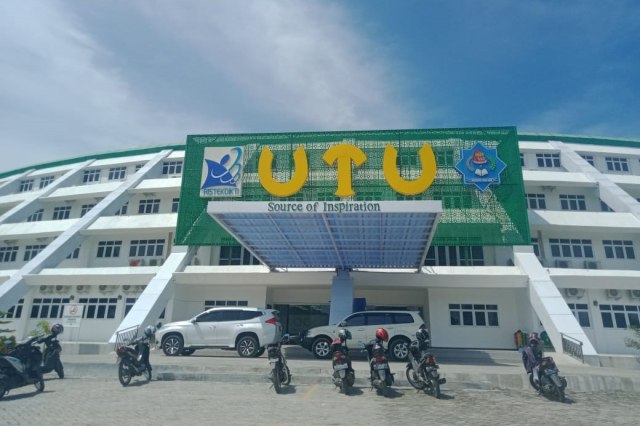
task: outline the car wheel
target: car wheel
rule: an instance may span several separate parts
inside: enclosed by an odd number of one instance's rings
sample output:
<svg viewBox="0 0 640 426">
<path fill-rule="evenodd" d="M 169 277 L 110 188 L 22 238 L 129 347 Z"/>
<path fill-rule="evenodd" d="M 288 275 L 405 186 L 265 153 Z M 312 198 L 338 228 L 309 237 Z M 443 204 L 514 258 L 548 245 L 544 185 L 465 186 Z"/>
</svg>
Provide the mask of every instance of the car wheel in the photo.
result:
<svg viewBox="0 0 640 426">
<path fill-rule="evenodd" d="M 178 335 L 170 335 L 164 339 L 162 343 L 162 348 L 165 355 L 170 356 L 176 356 L 180 354 L 183 350 L 183 345 L 184 345 L 182 337 Z"/>
<path fill-rule="evenodd" d="M 404 361 L 408 359 L 409 345 L 409 341 L 405 338 L 395 338 L 391 343 L 389 349 L 390 353 L 394 360 L 400 361 Z"/>
<path fill-rule="evenodd" d="M 258 352 L 259 348 L 258 346 L 258 342 L 256 338 L 252 336 L 244 336 L 240 338 L 237 344 L 237 350 L 238 354 L 242 357 L 255 357 Z"/>
<path fill-rule="evenodd" d="M 321 359 L 328 359 L 330 356 L 330 348 L 331 342 L 328 338 L 324 337 L 319 337 L 313 341 L 311 349 L 312 352 L 315 357 Z"/>
</svg>

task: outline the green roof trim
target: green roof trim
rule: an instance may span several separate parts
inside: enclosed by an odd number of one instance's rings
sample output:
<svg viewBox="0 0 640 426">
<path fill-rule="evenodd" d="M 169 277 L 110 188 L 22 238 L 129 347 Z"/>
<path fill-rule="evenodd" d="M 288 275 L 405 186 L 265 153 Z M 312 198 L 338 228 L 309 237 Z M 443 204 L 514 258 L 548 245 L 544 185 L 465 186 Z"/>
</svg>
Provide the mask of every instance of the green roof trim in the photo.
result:
<svg viewBox="0 0 640 426">
<path fill-rule="evenodd" d="M 82 162 L 93 159 L 94 160 L 98 160 L 148 154 L 157 153 L 163 150 L 169 149 L 174 150 L 184 150 L 186 145 L 184 144 L 179 144 L 177 145 L 169 145 L 145 148 L 140 148 L 128 150 L 116 151 L 106 153 L 76 157 L 52 162 L 43 163 L 36 165 L 24 167 L 6 172 L 0 173 L 0 178 L 4 178 L 10 176 L 22 173 L 31 170 L 37 170 L 55 167 Z"/>
</svg>

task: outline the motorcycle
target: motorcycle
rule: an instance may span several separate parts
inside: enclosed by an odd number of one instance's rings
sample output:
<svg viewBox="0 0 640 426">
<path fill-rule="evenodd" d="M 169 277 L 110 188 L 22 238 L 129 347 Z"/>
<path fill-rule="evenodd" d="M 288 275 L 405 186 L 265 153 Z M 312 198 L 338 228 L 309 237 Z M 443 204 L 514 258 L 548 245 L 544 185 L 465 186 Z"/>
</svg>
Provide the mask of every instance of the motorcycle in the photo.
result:
<svg viewBox="0 0 640 426">
<path fill-rule="evenodd" d="M 269 363 L 272 369 L 270 375 L 271 380 L 276 393 L 281 393 L 282 385 L 289 385 L 291 380 L 291 374 L 286 362 L 281 346 L 289 341 L 289 334 L 285 334 L 279 342 L 268 346 L 267 349 Z"/>
<path fill-rule="evenodd" d="M 12 389 L 32 384 L 35 386 L 37 392 L 43 392 L 45 385 L 41 370 L 42 354 L 39 348 L 36 344 L 40 336 L 35 336 L 30 338 L 25 342 L 18 345 L 6 355 L 0 356 L 0 399 Z"/>
<path fill-rule="evenodd" d="M 343 394 L 348 395 L 349 393 L 349 389 L 355 384 L 355 372 L 350 366 L 349 354 L 346 340 L 342 341 L 338 337 L 331 343 L 333 372 L 332 378 L 335 386 L 338 387 Z"/>
<path fill-rule="evenodd" d="M 406 367 L 406 376 L 409 383 L 415 388 L 421 390 L 425 389 L 436 398 L 440 398 L 441 393 L 440 389 L 440 385 L 446 383 L 446 378 L 440 378 L 438 371 L 439 367 L 436 362 L 436 357 L 432 354 L 427 352 L 428 346 L 428 341 L 421 343 L 417 340 L 413 340 L 409 347 L 409 361 Z"/>
<path fill-rule="evenodd" d="M 376 388 L 378 392 L 386 396 L 390 387 L 394 382 L 394 375 L 390 370 L 384 347 L 382 341 L 375 339 L 364 345 L 367 353 L 368 361 L 370 368 L 370 379 L 372 388 Z"/>
<path fill-rule="evenodd" d="M 566 379 L 562 376 L 559 375 L 559 371 L 552 357 L 545 357 L 541 359 L 538 369 L 539 371 L 539 381 L 535 380 L 533 371 L 528 373 L 531 386 L 540 393 L 554 398 L 560 402 L 565 402 L 565 391 L 567 384 Z"/>
<path fill-rule="evenodd" d="M 150 343 L 149 345 L 150 336 L 145 334 L 141 337 L 133 340 L 126 344 L 119 346 L 116 350 L 119 365 L 118 372 L 118 377 L 122 386 L 128 386 L 134 376 L 142 375 L 147 382 L 151 380 L 152 376 L 152 369 L 149 361 Z"/>
<path fill-rule="evenodd" d="M 57 338 L 57 335 L 53 333 L 47 336 L 41 338 L 36 342 L 39 343 L 44 344 L 43 357 L 43 362 L 41 368 L 42 373 L 44 374 L 55 371 L 60 379 L 64 379 L 64 369 L 60 358 L 60 354 L 62 350 L 61 346 Z"/>
</svg>

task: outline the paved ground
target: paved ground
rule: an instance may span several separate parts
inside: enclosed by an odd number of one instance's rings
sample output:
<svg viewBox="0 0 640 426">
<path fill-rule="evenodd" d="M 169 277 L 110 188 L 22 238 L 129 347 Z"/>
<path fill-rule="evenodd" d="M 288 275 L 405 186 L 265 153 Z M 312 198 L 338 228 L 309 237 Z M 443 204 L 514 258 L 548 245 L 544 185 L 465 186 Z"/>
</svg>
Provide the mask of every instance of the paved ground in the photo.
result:
<svg viewBox="0 0 640 426">
<path fill-rule="evenodd" d="M 640 412 L 637 395 L 622 392 L 604 393 L 568 393 L 568 401 L 563 404 L 537 396 L 531 390 L 512 390 L 444 389 L 443 399 L 439 400 L 408 387 L 397 387 L 391 397 L 385 398 L 364 387 L 357 387 L 351 396 L 341 395 L 331 384 L 293 385 L 285 388 L 285 393 L 277 395 L 267 383 L 261 384 L 185 381 L 135 381 L 124 389 L 114 376 L 113 380 L 68 378 L 47 380 L 44 393 L 35 394 L 31 386 L 12 391 L 0 401 L 0 422 L 3 426 L 32 425 L 106 425 L 183 425 L 188 424 L 243 425 L 388 425 L 526 425 L 531 424 L 562 425 L 637 425 Z"/>
</svg>

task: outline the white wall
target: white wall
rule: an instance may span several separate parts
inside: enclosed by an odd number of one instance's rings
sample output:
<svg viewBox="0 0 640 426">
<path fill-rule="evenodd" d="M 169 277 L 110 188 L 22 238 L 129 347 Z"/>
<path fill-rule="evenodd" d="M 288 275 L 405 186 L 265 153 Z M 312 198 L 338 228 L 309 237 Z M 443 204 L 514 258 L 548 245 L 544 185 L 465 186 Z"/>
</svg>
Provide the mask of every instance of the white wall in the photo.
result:
<svg viewBox="0 0 640 426">
<path fill-rule="evenodd" d="M 266 287 L 232 286 L 217 285 L 213 286 L 197 285 L 177 285 L 175 295 L 173 301 L 173 309 L 171 314 L 171 318 L 165 318 L 165 322 L 188 320 L 204 310 L 204 305 L 206 300 L 244 300 L 248 301 L 248 306 L 263 308 L 266 306 Z"/>
<path fill-rule="evenodd" d="M 483 289 L 461 288 L 450 289 L 444 288 L 430 288 L 429 293 L 429 312 L 433 347 L 487 348 L 515 349 L 513 333 L 517 330 L 527 326 L 521 317 L 520 307 L 517 303 L 522 297 L 523 289 Z M 497 304 L 499 327 L 479 326 L 450 326 L 449 304 L 457 304 L 463 303 L 488 304 Z"/>
</svg>

